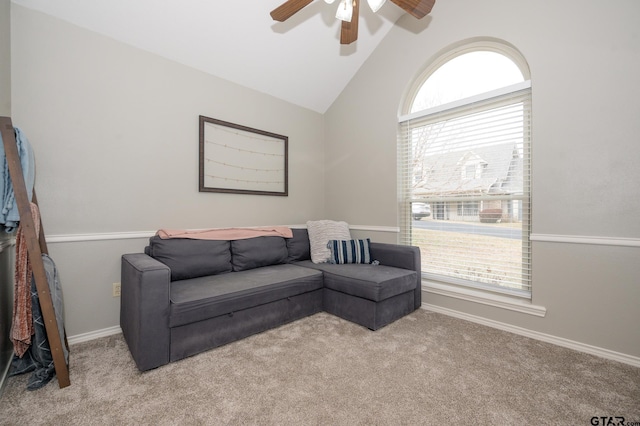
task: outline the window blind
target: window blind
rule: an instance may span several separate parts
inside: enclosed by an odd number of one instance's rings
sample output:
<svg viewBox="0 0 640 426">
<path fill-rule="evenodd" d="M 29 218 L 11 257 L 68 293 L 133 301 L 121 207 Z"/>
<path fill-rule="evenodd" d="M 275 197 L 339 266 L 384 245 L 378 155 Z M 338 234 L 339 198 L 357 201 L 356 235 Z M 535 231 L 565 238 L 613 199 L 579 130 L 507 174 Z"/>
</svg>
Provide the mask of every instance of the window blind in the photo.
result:
<svg viewBox="0 0 640 426">
<path fill-rule="evenodd" d="M 421 250 L 423 276 L 429 279 L 525 297 L 531 296 L 531 246 L 529 237 L 531 228 L 530 182 L 531 178 L 531 106 L 530 81 L 485 94 L 401 117 L 398 141 L 398 172 L 401 243 L 419 246 Z M 415 220 L 411 213 L 413 203 L 427 203 L 432 215 L 422 220 Z"/>
</svg>

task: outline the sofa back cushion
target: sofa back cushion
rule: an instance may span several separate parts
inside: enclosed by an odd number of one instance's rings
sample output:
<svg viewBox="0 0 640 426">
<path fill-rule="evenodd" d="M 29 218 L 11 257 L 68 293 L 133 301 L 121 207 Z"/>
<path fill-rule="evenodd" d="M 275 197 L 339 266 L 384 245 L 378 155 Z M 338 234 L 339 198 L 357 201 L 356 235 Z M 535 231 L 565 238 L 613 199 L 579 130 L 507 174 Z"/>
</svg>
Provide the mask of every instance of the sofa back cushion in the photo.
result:
<svg viewBox="0 0 640 426">
<path fill-rule="evenodd" d="M 230 242 L 225 240 L 206 240 L 179 238 L 162 239 L 155 235 L 150 240 L 147 254 L 171 268 L 171 280 L 174 281 L 228 272 L 232 272 Z"/>
<path fill-rule="evenodd" d="M 232 256 L 231 260 L 233 271 L 239 271 L 257 268 L 263 266 L 285 263 L 288 256 L 287 247 L 284 238 L 273 236 L 264 236 L 245 239 L 235 240 L 231 241 L 231 252 Z"/>
<path fill-rule="evenodd" d="M 285 239 L 288 252 L 288 257 L 286 261 L 288 263 L 299 261 L 310 260 L 310 243 L 307 229 L 292 228 L 293 236 L 294 237 Z"/>
</svg>

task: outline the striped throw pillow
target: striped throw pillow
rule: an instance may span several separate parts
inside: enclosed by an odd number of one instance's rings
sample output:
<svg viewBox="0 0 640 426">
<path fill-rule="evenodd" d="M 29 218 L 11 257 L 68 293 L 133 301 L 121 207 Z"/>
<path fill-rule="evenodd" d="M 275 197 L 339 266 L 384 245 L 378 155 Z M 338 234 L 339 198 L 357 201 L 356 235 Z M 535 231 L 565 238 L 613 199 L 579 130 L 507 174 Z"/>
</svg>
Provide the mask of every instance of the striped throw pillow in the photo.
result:
<svg viewBox="0 0 640 426">
<path fill-rule="evenodd" d="M 364 240 L 360 239 L 344 240 L 330 240 L 327 245 L 331 253 L 330 258 L 330 263 L 335 264 L 362 263 L 367 264 L 371 264 L 370 249 L 370 239 L 368 238 Z"/>
</svg>

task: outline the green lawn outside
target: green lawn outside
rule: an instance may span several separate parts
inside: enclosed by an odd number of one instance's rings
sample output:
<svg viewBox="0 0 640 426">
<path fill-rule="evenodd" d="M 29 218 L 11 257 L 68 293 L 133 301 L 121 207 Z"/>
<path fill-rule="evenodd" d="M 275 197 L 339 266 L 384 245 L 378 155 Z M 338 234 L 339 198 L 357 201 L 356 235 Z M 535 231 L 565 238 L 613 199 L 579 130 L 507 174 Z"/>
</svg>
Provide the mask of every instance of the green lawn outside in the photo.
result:
<svg viewBox="0 0 640 426">
<path fill-rule="evenodd" d="M 521 289 L 522 261 L 522 241 L 518 240 L 454 232 L 430 230 L 414 228 L 412 245 L 420 246 L 423 272 L 447 275 L 445 267 L 449 268 L 452 260 L 455 259 L 453 273 L 455 277 L 488 284 L 498 285 L 509 288 Z"/>
</svg>

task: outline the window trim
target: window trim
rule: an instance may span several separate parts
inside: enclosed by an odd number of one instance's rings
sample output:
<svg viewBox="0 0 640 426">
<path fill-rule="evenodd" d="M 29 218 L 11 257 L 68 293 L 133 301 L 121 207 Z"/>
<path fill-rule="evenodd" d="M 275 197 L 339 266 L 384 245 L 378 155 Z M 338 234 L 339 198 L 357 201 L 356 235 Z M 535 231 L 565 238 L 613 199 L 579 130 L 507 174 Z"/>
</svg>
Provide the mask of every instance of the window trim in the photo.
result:
<svg viewBox="0 0 640 426">
<path fill-rule="evenodd" d="M 471 106 L 475 103 L 488 101 L 493 98 L 525 91 L 529 92 L 529 102 L 531 102 L 531 77 L 528 65 L 522 54 L 515 48 L 500 41 L 485 39 L 486 40 L 464 41 L 440 51 L 418 77 L 414 79 L 401 106 L 398 116 L 399 130 L 398 137 L 402 139 L 401 133 L 404 123 L 450 110 L 462 106 Z M 411 113 L 412 106 L 421 88 L 429 77 L 445 63 L 459 56 L 476 51 L 491 51 L 502 55 L 511 60 L 521 71 L 524 81 L 477 95 Z M 511 309 L 505 306 L 515 302 L 515 306 L 531 305 L 533 294 L 532 286 L 526 291 L 502 291 L 498 289 L 490 289 L 479 286 L 459 285 L 449 279 L 444 282 L 435 280 L 431 275 L 425 276 L 424 271 L 422 275 L 423 290 L 449 296 Z M 410 207 L 411 202 L 420 201 L 407 196 L 404 177 L 398 176 L 398 200 L 400 204 L 399 214 L 404 217 Z M 531 208 L 529 208 L 529 249 L 531 249 Z M 544 308 L 538 306 L 534 315 L 544 316 Z M 531 205 L 531 181 L 527 186 L 529 206 Z M 501 302 L 497 305 L 493 302 L 497 297 Z M 401 227 L 399 238 L 405 232 Z M 403 204 L 408 201 L 409 207 Z M 397 157 L 400 165 L 401 157 Z M 529 253 L 529 262 L 532 260 Z M 531 118 L 529 114 L 529 126 Z M 433 291 L 436 287 L 439 291 Z"/>
<path fill-rule="evenodd" d="M 533 304 L 531 300 L 507 295 L 496 294 L 465 287 L 461 287 L 422 278 L 422 290 L 432 294 L 486 305 L 498 308 L 535 316 L 540 317 L 545 317 L 547 309 L 543 306 Z"/>
<path fill-rule="evenodd" d="M 402 116 L 410 110 L 421 87 L 428 78 L 438 69 L 444 64 L 458 56 L 477 51 L 489 51 L 501 54 L 510 59 L 517 65 L 523 76 L 524 81 L 532 80 L 529 66 L 523 55 L 513 46 L 501 40 L 492 38 L 475 38 L 470 40 L 464 40 L 449 46 L 440 51 L 428 62 L 428 66 L 416 76 L 406 93 L 405 100 L 401 103 L 400 115 Z"/>
<path fill-rule="evenodd" d="M 525 80 L 525 81 L 497 89 L 477 95 L 426 109 L 413 113 L 398 116 L 398 122 L 401 123 L 407 121 L 418 119 L 424 117 L 463 106 L 468 106 L 472 104 L 482 102 L 505 95 L 532 88 L 531 87 L 531 80 Z"/>
</svg>

